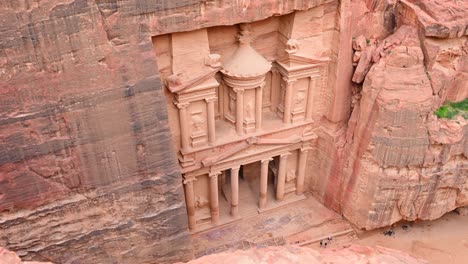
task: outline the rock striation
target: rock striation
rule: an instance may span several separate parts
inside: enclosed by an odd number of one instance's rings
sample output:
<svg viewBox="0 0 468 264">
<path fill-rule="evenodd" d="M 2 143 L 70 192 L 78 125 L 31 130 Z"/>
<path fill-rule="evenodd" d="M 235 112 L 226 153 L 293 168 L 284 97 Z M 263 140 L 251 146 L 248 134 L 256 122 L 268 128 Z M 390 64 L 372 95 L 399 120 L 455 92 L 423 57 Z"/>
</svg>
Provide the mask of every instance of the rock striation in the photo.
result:
<svg viewBox="0 0 468 264">
<path fill-rule="evenodd" d="M 467 97 L 466 81 L 467 39 L 464 32 L 467 22 L 461 15 L 467 8 L 453 2 L 446 5 L 437 1 L 399 1 L 395 7 L 398 26 L 393 34 L 383 39 L 367 39 L 367 44 L 362 44 L 364 36 L 355 39 L 355 45 L 357 66 L 353 80 L 357 83 L 364 81 L 359 97 L 359 103 L 355 106 L 348 124 L 344 154 L 349 157 L 343 167 L 343 180 L 342 213 L 360 228 L 370 229 L 392 224 L 400 220 L 435 219 L 458 207 L 466 205 L 468 169 L 467 139 L 468 135 L 467 121 L 460 116 L 453 120 L 437 119 L 433 112 L 446 100 L 459 101 Z M 450 18 L 441 14 L 449 14 L 441 8 L 451 9 Z"/>
<path fill-rule="evenodd" d="M 319 6 L 318 17 L 327 17 L 329 32 L 325 39 L 334 39 L 337 32 L 334 15 L 339 8 L 338 1 L 330 0 L 285 1 L 279 0 L 257 1 L 204 1 L 196 0 L 172 1 L 132 0 L 128 1 L 46 0 L 42 2 L 8 0 L 0 2 L 0 245 L 15 251 L 24 259 L 51 260 L 60 263 L 125 263 L 137 259 L 139 263 L 165 263 L 190 259 L 192 255 L 180 169 L 168 125 L 168 116 L 153 44 L 152 37 L 168 33 L 257 21 Z"/>
<path fill-rule="evenodd" d="M 359 228 L 368 229 L 389 225 L 400 220 L 434 219 L 451 210 L 468 205 L 468 127 L 465 118 L 439 119 L 433 113 L 446 101 L 459 101 L 468 97 L 468 7 L 466 1 L 438 0 L 276 0 L 254 1 L 191 0 L 175 1 L 131 0 L 124 1 L 56 0 L 30 1 L 3 0 L 0 7 L 0 245 L 15 251 L 21 258 L 66 263 L 128 263 L 136 260 L 140 263 L 171 263 L 193 258 L 179 161 L 170 128 L 171 109 L 166 108 L 163 77 L 171 71 L 163 35 L 204 29 L 208 36 L 216 36 L 227 25 L 222 37 L 206 39 L 216 53 L 229 54 L 235 45 L 234 25 L 254 22 L 257 30 L 255 37 L 265 42 L 253 47 L 269 60 L 287 52 L 317 52 L 328 58 L 326 87 L 315 96 L 323 103 L 316 106 L 313 132 L 318 138 L 308 150 L 305 189 L 311 192 L 326 205 L 341 213 Z M 213 53 L 204 60 L 204 68 L 219 67 L 221 58 Z M 176 61 L 190 65 L 182 49 Z M 284 16 L 283 22 L 268 27 L 267 19 L 279 21 L 278 16 Z M 294 15 L 295 11 L 309 11 L 306 16 Z M 177 79 L 169 79 L 169 85 L 177 86 Z M 296 33 L 281 36 L 278 31 Z M 155 44 L 156 35 L 164 40 Z"/>
</svg>

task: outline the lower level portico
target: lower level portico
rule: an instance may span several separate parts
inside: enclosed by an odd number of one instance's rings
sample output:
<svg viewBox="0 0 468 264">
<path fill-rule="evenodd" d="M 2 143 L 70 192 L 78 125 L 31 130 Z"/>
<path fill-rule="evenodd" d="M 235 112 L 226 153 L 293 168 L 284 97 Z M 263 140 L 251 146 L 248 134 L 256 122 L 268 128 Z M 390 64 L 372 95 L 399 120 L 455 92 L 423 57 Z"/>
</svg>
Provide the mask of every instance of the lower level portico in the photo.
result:
<svg viewBox="0 0 468 264">
<path fill-rule="evenodd" d="M 189 227 L 192 232 L 197 232 L 238 220 L 245 217 L 260 213 L 303 199 L 304 182 L 309 146 L 309 142 L 299 142 L 291 145 L 277 147 L 267 146 L 253 146 L 254 150 L 248 149 L 241 151 L 232 157 L 219 161 L 204 169 L 184 174 L 184 184 L 189 223 Z"/>
</svg>

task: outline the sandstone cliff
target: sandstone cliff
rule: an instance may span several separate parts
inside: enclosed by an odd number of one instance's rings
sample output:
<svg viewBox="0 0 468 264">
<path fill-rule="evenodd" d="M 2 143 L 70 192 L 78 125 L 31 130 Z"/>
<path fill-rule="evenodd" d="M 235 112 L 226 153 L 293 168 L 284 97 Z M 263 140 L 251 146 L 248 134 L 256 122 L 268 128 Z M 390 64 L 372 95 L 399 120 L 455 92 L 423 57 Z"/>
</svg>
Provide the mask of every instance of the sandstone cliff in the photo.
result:
<svg viewBox="0 0 468 264">
<path fill-rule="evenodd" d="M 468 59 L 467 39 L 465 29 L 468 21 L 463 16 L 467 9 L 463 4 L 447 1 L 443 3 L 436 1 L 397 1 L 394 8 L 398 24 L 393 35 L 380 34 L 381 39 L 368 39 L 363 51 L 357 51 L 359 61 L 353 80 L 359 82 L 365 78 L 360 92 L 356 94 L 357 101 L 348 124 L 344 154 L 347 158 L 343 166 L 343 191 L 341 208 L 344 215 L 358 227 L 368 229 L 389 225 L 400 220 L 434 219 L 458 207 L 467 205 L 468 159 L 468 122 L 461 115 L 451 120 L 437 118 L 433 113 L 445 100 L 460 101 L 468 96 L 466 63 Z"/>
<path fill-rule="evenodd" d="M 3 0 L 0 5 L 0 245 L 16 251 L 23 259 L 79 263 L 124 263 L 138 259 L 138 263 L 164 263 L 191 259 L 192 254 L 179 166 L 171 140 L 166 105 L 151 37 L 169 33 L 255 21 L 321 6 L 321 15 L 327 16 L 329 34 L 323 38 L 334 42 L 330 54 L 334 61 L 330 65 L 327 101 L 317 134 L 317 144 L 309 151 L 307 188 L 328 206 L 342 213 L 360 228 L 370 229 L 391 224 L 399 220 L 433 219 L 457 207 L 468 205 L 468 128 L 466 119 L 458 117 L 452 120 L 435 118 L 434 111 L 446 101 L 458 101 L 468 97 L 467 2 L 447 0 L 342 0 L 278 0 L 258 1 L 186 0 L 174 1 L 130 0 L 126 1 L 58 0 L 31 1 Z M 355 84 L 351 83 L 353 72 L 352 37 L 362 40 L 354 59 L 357 64 Z"/>
<path fill-rule="evenodd" d="M 15 251 L 24 259 L 50 260 L 60 263 L 67 261 L 74 263 L 123 263 L 138 259 L 139 263 L 157 262 L 162 263 L 192 258 L 180 171 L 171 140 L 162 88 L 151 38 L 156 35 L 222 25 L 231 25 L 243 22 L 259 21 L 272 16 L 291 13 L 295 10 L 305 10 L 327 3 L 326 9 L 336 10 L 339 2 L 330 0 L 285 1 L 279 0 L 257 1 L 207 1 L 193 0 L 171 1 L 136 0 L 122 1 L 60 0 L 30 1 L 5 0 L 0 4 L 0 245 Z"/>
</svg>

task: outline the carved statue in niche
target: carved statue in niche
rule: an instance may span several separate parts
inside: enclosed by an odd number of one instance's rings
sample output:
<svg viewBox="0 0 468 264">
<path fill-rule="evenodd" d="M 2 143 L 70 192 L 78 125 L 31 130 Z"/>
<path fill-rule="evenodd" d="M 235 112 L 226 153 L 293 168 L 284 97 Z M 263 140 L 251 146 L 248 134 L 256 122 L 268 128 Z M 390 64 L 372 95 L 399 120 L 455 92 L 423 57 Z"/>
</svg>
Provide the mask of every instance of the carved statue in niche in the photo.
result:
<svg viewBox="0 0 468 264">
<path fill-rule="evenodd" d="M 202 114 L 202 112 L 195 112 L 197 113 L 192 113 L 192 124 L 193 132 L 194 134 L 198 133 L 202 133 L 204 131 L 205 119 Z"/>
<path fill-rule="evenodd" d="M 200 208 L 204 207 L 208 205 L 209 201 L 203 197 L 199 196 L 196 196 L 195 199 L 195 208 Z"/>
<path fill-rule="evenodd" d="M 280 109 L 284 109 L 284 105 L 286 94 L 286 89 L 282 83 L 279 90 L 279 96 L 280 98 L 278 106 Z"/>
<path fill-rule="evenodd" d="M 246 105 L 245 107 L 246 111 L 246 118 L 249 119 L 254 120 L 255 111 L 254 106 L 254 102 L 251 100 L 249 100 Z"/>
<path fill-rule="evenodd" d="M 231 92 L 230 92 L 229 96 L 229 100 L 228 107 L 229 113 L 232 117 L 233 116 L 235 115 L 236 107 L 235 97 L 234 97 L 235 95 Z"/>
<path fill-rule="evenodd" d="M 302 109 L 304 105 L 305 97 L 306 97 L 305 92 L 304 90 L 299 90 L 297 93 L 297 95 L 294 102 L 295 107 L 294 108 L 298 110 Z"/>
<path fill-rule="evenodd" d="M 296 178 L 296 174 L 295 169 L 291 169 L 287 172 L 286 177 L 286 182 L 289 182 L 295 179 Z"/>
</svg>

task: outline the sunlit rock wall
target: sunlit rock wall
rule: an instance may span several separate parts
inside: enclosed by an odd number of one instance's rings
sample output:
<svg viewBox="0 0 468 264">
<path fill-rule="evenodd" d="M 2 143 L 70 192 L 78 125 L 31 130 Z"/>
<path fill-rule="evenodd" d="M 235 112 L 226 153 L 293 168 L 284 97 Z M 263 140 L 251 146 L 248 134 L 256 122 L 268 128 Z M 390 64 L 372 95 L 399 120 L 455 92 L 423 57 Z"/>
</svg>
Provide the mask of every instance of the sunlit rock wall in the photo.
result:
<svg viewBox="0 0 468 264">
<path fill-rule="evenodd" d="M 24 259 L 47 260 L 59 263 L 161 263 L 192 258 L 180 174 L 167 123 L 167 114 L 151 38 L 157 35 L 200 28 L 254 21 L 310 8 L 335 1 L 314 0 L 280 1 L 212 1 L 192 0 L 174 1 L 130 0 L 126 1 L 56 0 L 33 1 L 25 0 L 4 0 L 0 4 L 0 245 L 17 252 Z M 325 14 L 331 13 L 336 4 L 328 6 Z"/>
<path fill-rule="evenodd" d="M 456 208 L 467 205 L 468 159 L 468 122 L 460 116 L 450 120 L 437 118 L 433 112 L 447 100 L 459 101 L 468 97 L 466 62 L 468 58 L 466 28 L 468 24 L 466 3 L 447 1 L 429 1 L 396 1 L 394 6 L 396 21 L 395 32 L 389 36 L 385 34 L 378 35 L 375 41 L 372 34 L 366 35 L 368 45 L 362 53 L 357 69 L 359 69 L 365 54 L 371 58 L 368 62 L 374 64 L 367 75 L 361 89 L 356 95 L 357 101 L 348 124 L 343 163 L 341 209 L 344 216 L 360 228 L 370 229 L 392 224 L 400 220 L 435 219 Z"/>
</svg>

